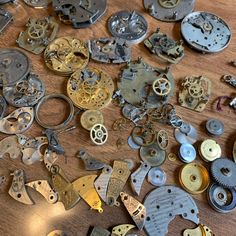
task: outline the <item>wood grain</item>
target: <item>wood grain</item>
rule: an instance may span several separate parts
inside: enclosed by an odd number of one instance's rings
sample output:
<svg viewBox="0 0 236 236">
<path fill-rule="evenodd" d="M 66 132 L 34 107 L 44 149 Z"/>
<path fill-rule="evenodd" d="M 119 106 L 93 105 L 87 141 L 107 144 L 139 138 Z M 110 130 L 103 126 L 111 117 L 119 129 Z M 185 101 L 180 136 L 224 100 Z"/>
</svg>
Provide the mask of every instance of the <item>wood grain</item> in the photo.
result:
<svg viewBox="0 0 236 236">
<path fill-rule="evenodd" d="M 218 54 L 203 55 L 190 49 L 186 46 L 186 56 L 178 65 L 171 68 L 177 85 L 182 78 L 188 75 L 203 75 L 211 79 L 213 86 L 211 100 L 205 111 L 201 114 L 188 110 L 177 105 L 177 98 L 178 86 L 175 90 L 176 94 L 172 100 L 176 107 L 178 112 L 186 122 L 191 122 L 199 131 L 199 141 L 209 137 L 204 130 L 204 122 L 209 118 L 217 118 L 225 123 L 225 133 L 217 139 L 222 148 L 224 157 L 232 158 L 231 151 L 236 132 L 235 127 L 236 123 L 235 114 L 226 107 L 222 113 L 214 111 L 213 102 L 219 96 L 233 94 L 234 89 L 220 82 L 222 74 L 236 74 L 236 68 L 231 67 L 228 62 L 236 58 L 236 18 L 235 14 L 236 0 L 210 0 L 206 1 L 196 0 L 195 10 L 212 12 L 221 17 L 230 25 L 233 35 L 232 42 L 226 50 Z M 0 235 L 7 236 L 44 236 L 49 232 L 55 229 L 63 229 L 71 235 L 85 236 L 90 226 L 97 225 L 107 228 L 124 223 L 133 223 L 123 206 L 119 208 L 104 206 L 104 214 L 99 214 L 92 210 L 82 201 L 71 210 L 65 211 L 61 203 L 50 205 L 38 194 L 30 190 L 29 191 L 36 204 L 32 206 L 27 206 L 19 203 L 13 199 L 6 193 L 0 193 Z M 118 151 L 115 144 L 119 137 L 125 138 L 129 137 L 130 129 L 123 133 L 112 131 L 112 124 L 121 114 L 119 108 L 111 104 L 106 108 L 102 110 L 109 133 L 109 140 L 103 147 L 94 146 L 89 139 L 89 133 L 80 127 L 75 130 L 60 135 L 60 141 L 66 151 L 66 158 L 61 156 L 58 163 L 71 181 L 87 174 L 79 160 L 75 158 L 75 153 L 81 148 L 85 148 L 93 155 L 110 164 L 116 159 L 132 158 L 138 165 L 140 159 L 137 151 L 133 151 L 126 145 Z M 89 28 L 76 30 L 67 25 L 60 23 L 60 31 L 58 36 L 64 36 L 71 35 L 85 41 L 92 38 L 110 36 L 107 27 L 107 20 L 114 13 L 123 9 L 140 11 L 145 17 L 149 24 L 149 35 L 158 27 L 164 32 L 176 39 L 180 39 L 180 23 L 165 23 L 156 20 L 146 13 L 141 0 L 126 1 L 122 0 L 108 0 L 108 10 L 101 20 Z M 230 235 L 235 235 L 236 219 L 236 211 L 226 215 L 220 214 L 211 209 L 207 202 L 205 193 L 193 196 L 199 208 L 201 223 L 205 224 L 211 228 L 217 236 Z M 26 17 L 41 17 L 53 14 L 51 10 L 33 9 L 25 5 L 22 0 L 22 7 L 15 11 L 16 21 L 11 24 L 0 37 L 0 47 L 15 47 L 18 35 L 24 28 Z M 45 67 L 42 55 L 36 55 L 26 52 L 32 62 L 33 72 L 39 75 L 46 85 L 46 93 L 66 93 L 67 78 L 56 75 Z M 42 163 L 26 166 L 19 160 L 11 160 L 7 157 L 0 161 L 0 173 L 7 173 L 17 168 L 25 169 L 27 181 L 39 179 L 50 179 L 48 174 Z M 155 56 L 150 54 L 141 42 L 139 45 L 133 46 L 132 54 L 133 60 L 142 55 L 144 60 L 154 66 L 163 67 L 167 66 Z M 167 184 L 177 184 L 178 168 L 183 164 L 179 161 L 173 162 L 167 160 L 162 166 L 168 175 Z M 189 222 L 178 217 L 170 224 L 168 235 L 175 236 L 180 235 L 183 229 L 195 226 Z M 89 65 L 104 69 L 116 82 L 120 66 L 95 63 L 91 61 Z M 64 110 L 52 102 L 45 109 L 44 113 L 47 120 L 54 120 Z M 167 130 L 170 136 L 171 144 L 168 151 L 177 153 L 178 145 L 173 137 L 173 131 L 169 126 L 159 125 L 159 127 Z M 37 136 L 41 135 L 42 130 L 35 122 L 33 126 L 26 134 L 30 136 Z M 138 200 L 142 201 L 146 194 L 154 187 L 145 182 Z M 131 192 L 130 186 L 127 184 L 125 191 Z M 196 161 L 203 163 L 199 156 Z M 143 236 L 145 232 L 139 232 L 138 235 Z M 4 139 L 5 135 L 0 135 L 0 139 Z M 73 123 L 79 123 L 78 119 Z M 209 167 L 208 163 L 203 165 Z"/>
</svg>

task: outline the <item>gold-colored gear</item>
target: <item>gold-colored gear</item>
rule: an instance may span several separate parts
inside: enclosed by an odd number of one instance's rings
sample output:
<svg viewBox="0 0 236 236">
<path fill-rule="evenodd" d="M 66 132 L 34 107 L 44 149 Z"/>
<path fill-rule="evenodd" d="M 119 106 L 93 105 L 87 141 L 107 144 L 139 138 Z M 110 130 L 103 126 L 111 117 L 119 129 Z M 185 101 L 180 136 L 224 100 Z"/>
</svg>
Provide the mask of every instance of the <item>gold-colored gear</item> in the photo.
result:
<svg viewBox="0 0 236 236">
<path fill-rule="evenodd" d="M 171 85 L 170 81 L 166 78 L 162 77 L 164 78 L 159 78 L 154 81 L 152 85 L 154 93 L 159 96 L 167 96 L 171 91 Z"/>
<path fill-rule="evenodd" d="M 207 226 L 200 224 L 197 228 L 193 229 L 187 229 L 183 232 L 183 236 L 214 236 L 214 235 L 211 229 L 210 230 Z"/>
<path fill-rule="evenodd" d="M 170 9 L 175 7 L 182 1 L 180 0 L 159 0 L 159 3 L 162 7 Z"/>
<path fill-rule="evenodd" d="M 183 165 L 179 173 L 179 181 L 182 187 L 188 192 L 192 194 L 198 194 L 204 192 L 207 188 L 209 186 L 210 180 L 209 174 L 206 168 L 200 164 L 194 163 L 188 163 L 190 164 Z"/>
<path fill-rule="evenodd" d="M 82 114 L 80 119 L 81 125 L 84 129 L 88 130 L 92 130 L 90 129 L 96 124 L 104 124 L 104 119 L 102 113 L 98 110 L 88 110 L 86 111 Z"/>
<path fill-rule="evenodd" d="M 215 160 L 216 159 L 220 158 L 222 153 L 220 145 L 218 144 L 217 143 L 215 140 L 208 139 L 204 141 L 200 144 L 199 152 L 203 160 L 207 162 L 211 162 Z"/>
<path fill-rule="evenodd" d="M 96 68 L 87 68 L 83 70 L 78 70 L 73 73 L 69 79 L 67 85 L 67 93 L 70 98 L 76 107 L 84 109 L 97 110 L 105 107 L 111 102 L 114 89 L 114 85 L 113 81 L 110 76 L 101 70 Z"/>
<path fill-rule="evenodd" d="M 191 97 L 195 98 L 199 98 L 203 96 L 204 94 L 204 88 L 200 85 L 198 84 L 195 84 L 191 85 L 188 89 L 188 91 Z"/>
<path fill-rule="evenodd" d="M 67 36 L 69 37 L 63 37 L 55 39 L 55 40 L 48 45 L 44 53 L 44 59 L 46 64 L 48 68 L 62 75 L 68 75 L 72 74 L 75 70 L 80 70 L 86 67 L 89 61 L 89 51 L 85 43 L 78 39 L 71 37 Z"/>
</svg>

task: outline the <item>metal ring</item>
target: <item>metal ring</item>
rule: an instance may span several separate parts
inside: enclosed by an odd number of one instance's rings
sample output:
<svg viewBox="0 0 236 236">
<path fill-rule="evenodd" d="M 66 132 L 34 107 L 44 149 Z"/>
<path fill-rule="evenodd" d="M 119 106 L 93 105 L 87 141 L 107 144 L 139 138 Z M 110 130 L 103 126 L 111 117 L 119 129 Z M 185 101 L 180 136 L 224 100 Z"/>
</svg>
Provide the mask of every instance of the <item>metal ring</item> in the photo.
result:
<svg viewBox="0 0 236 236">
<path fill-rule="evenodd" d="M 70 123 L 73 118 L 74 112 L 74 107 L 72 101 L 66 96 L 62 94 L 51 94 L 46 96 L 45 96 L 40 100 L 35 108 L 35 118 L 38 124 L 46 129 L 54 129 L 52 130 L 62 129 Z M 66 120 L 60 124 L 56 125 L 49 125 L 43 122 L 39 119 L 39 112 L 41 105 L 47 101 L 48 100 L 53 98 L 62 99 L 68 103 L 70 107 L 70 112 Z"/>
</svg>

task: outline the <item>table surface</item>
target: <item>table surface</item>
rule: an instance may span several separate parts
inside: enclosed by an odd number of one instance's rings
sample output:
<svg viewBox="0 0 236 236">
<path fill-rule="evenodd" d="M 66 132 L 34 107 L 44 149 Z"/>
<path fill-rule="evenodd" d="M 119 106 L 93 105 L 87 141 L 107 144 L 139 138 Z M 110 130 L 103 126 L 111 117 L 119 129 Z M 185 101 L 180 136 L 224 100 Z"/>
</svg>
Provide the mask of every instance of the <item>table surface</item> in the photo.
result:
<svg viewBox="0 0 236 236">
<path fill-rule="evenodd" d="M 236 18 L 235 14 L 236 0 L 214 0 L 204 1 L 196 0 L 195 10 L 211 12 L 223 18 L 232 29 L 233 37 L 229 47 L 221 53 L 204 55 L 185 47 L 185 58 L 177 65 L 171 67 L 176 82 L 175 95 L 170 102 L 176 106 L 177 111 L 185 121 L 189 122 L 198 129 L 199 141 L 209 138 L 204 129 L 204 122 L 210 118 L 217 118 L 224 122 L 225 128 L 225 133 L 215 140 L 222 146 L 222 156 L 232 158 L 232 148 L 235 137 L 235 113 L 226 106 L 222 113 L 215 110 L 215 99 L 219 96 L 232 94 L 236 90 L 220 81 L 221 76 L 225 74 L 236 74 L 236 69 L 228 64 L 231 60 L 236 59 L 236 27 Z M 0 199 L 0 235 L 15 236 L 44 236 L 49 232 L 55 229 L 63 229 L 71 235 L 85 236 L 90 226 L 97 225 L 108 228 L 125 223 L 133 223 L 123 206 L 110 208 L 104 205 L 104 213 L 100 214 L 92 210 L 82 201 L 69 211 L 65 211 L 61 203 L 53 205 L 48 204 L 41 195 L 36 192 L 28 190 L 35 203 L 31 206 L 22 204 L 14 200 L 5 192 L 1 192 Z M 112 103 L 102 111 L 109 134 L 108 142 L 102 146 L 94 146 L 90 140 L 88 132 L 80 127 L 72 131 L 60 135 L 60 141 L 66 152 L 65 156 L 60 156 L 58 163 L 71 181 L 90 173 L 83 170 L 83 164 L 74 156 L 79 149 L 83 148 L 99 159 L 110 164 L 117 159 L 133 159 L 137 167 L 140 160 L 138 151 L 131 150 L 126 143 L 119 151 L 115 145 L 118 138 L 127 138 L 131 130 L 121 132 L 112 130 L 112 124 L 121 114 L 120 108 Z M 164 23 L 153 18 L 146 13 L 141 0 L 126 1 L 122 0 L 108 0 L 108 8 L 104 16 L 97 23 L 86 29 L 73 29 L 68 25 L 60 24 L 60 31 L 58 36 L 73 36 L 85 41 L 92 38 L 109 37 L 110 35 L 107 29 L 107 20 L 114 13 L 121 10 L 135 10 L 143 14 L 149 24 L 148 35 L 155 31 L 157 27 L 177 40 L 181 39 L 180 32 L 180 23 Z M 212 95 L 206 109 L 201 114 L 181 107 L 177 103 L 178 81 L 189 75 L 204 75 L 212 81 Z M 208 205 L 206 193 L 193 196 L 199 209 L 200 222 L 210 227 L 217 236 L 230 235 L 235 235 L 236 217 L 236 211 L 225 215 L 216 212 Z M 9 6 L 15 15 L 15 21 L 0 36 L 0 48 L 9 47 L 16 47 L 16 40 L 20 32 L 24 30 L 24 25 L 28 17 L 41 17 L 53 14 L 51 9 L 33 9 L 27 6 L 21 0 L 21 7 L 13 8 Z M 32 62 L 33 72 L 39 75 L 46 85 L 46 94 L 57 93 L 66 94 L 66 86 L 68 78 L 56 75 L 45 67 L 42 55 L 36 55 L 26 52 Z M 25 171 L 27 181 L 42 179 L 50 179 L 50 176 L 42 163 L 37 163 L 31 166 L 24 165 L 20 159 L 12 160 L 7 156 L 0 161 L 0 174 L 6 174 L 18 168 Z M 53 100 L 43 107 L 43 120 L 59 122 L 65 115 L 65 105 Z M 142 43 L 132 46 L 132 58 L 136 59 L 141 56 L 148 63 L 154 66 L 162 68 L 168 65 L 149 53 Z M 178 168 L 184 164 L 179 161 L 173 162 L 167 160 L 161 167 L 167 173 L 167 185 L 178 185 Z M 196 227 L 191 222 L 184 220 L 180 217 L 176 217 L 169 225 L 169 235 L 181 235 L 183 230 L 187 228 Z M 90 62 L 88 66 L 95 66 L 104 70 L 112 76 L 113 80 L 117 81 L 121 65 L 109 65 Z M 166 130 L 170 137 L 170 143 L 168 151 L 177 153 L 179 146 L 173 137 L 173 128 L 161 124 L 157 127 Z M 25 135 L 36 137 L 42 135 L 42 129 L 34 122 L 33 126 Z M 155 189 L 145 181 L 140 195 L 138 198 L 141 202 L 149 191 Z M 198 155 L 197 161 L 209 168 L 209 164 L 203 162 Z M 130 185 L 126 184 L 125 191 L 131 193 Z M 145 232 L 133 231 L 140 235 L 146 235 Z M 79 117 L 72 122 L 79 125 Z M 0 134 L 0 140 L 7 136 Z"/>
</svg>

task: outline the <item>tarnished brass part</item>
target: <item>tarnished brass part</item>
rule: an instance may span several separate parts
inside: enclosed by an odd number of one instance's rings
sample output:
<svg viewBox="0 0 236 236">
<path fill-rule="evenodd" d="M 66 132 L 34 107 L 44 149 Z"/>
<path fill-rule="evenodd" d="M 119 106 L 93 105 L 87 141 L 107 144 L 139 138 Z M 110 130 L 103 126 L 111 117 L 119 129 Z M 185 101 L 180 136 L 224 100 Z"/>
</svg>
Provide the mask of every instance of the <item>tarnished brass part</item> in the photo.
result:
<svg viewBox="0 0 236 236">
<path fill-rule="evenodd" d="M 211 93 L 211 81 L 207 78 L 202 76 L 196 77 L 192 76 L 190 77 L 186 77 L 182 82 L 182 89 L 179 93 L 179 96 L 178 100 L 181 106 L 200 112 L 202 112 L 205 108 L 209 100 Z"/>
<path fill-rule="evenodd" d="M 158 0 L 160 5 L 165 8 L 173 8 L 177 6 L 181 1 L 182 0 Z"/>
<path fill-rule="evenodd" d="M 89 176 L 85 176 L 78 179 L 73 182 L 73 186 L 76 191 L 85 201 L 92 209 L 96 210 L 100 213 L 104 212 L 103 211 L 102 207 L 102 203 L 98 195 L 94 186 L 94 182 L 97 177 L 97 175 L 87 175 Z"/>
<path fill-rule="evenodd" d="M 107 230 L 97 226 L 95 227 L 94 227 L 90 235 L 88 236 L 110 236 L 110 232 Z"/>
<path fill-rule="evenodd" d="M 141 146 L 148 146 L 152 144 L 156 141 L 156 133 L 151 127 L 147 126 L 135 126 L 132 131 L 132 135 L 133 141 L 137 144 Z"/>
<path fill-rule="evenodd" d="M 177 155 L 173 153 L 169 153 L 168 155 L 168 159 L 173 162 L 177 160 Z"/>
<path fill-rule="evenodd" d="M 58 193 L 58 201 L 62 202 L 65 208 L 65 210 L 69 210 L 70 209 L 76 205 L 80 199 L 80 197 L 73 185 L 67 178 L 61 168 L 57 165 L 52 165 L 50 170 L 52 174 L 52 181 L 54 190 Z"/>
<path fill-rule="evenodd" d="M 51 42 L 47 47 L 44 53 L 44 59 L 46 64 L 48 68 L 60 74 L 60 75 L 64 75 L 66 76 L 71 74 L 77 70 L 80 70 L 87 66 L 89 59 L 89 53 L 88 49 L 84 43 L 80 40 L 72 37 L 67 36 L 69 37 L 64 37 L 58 38 Z"/>
<path fill-rule="evenodd" d="M 138 201 L 136 199 L 129 195 L 123 192 L 121 192 L 120 195 L 122 201 L 128 212 L 132 218 L 139 230 L 142 230 L 144 226 L 146 219 L 146 210 L 145 206 Z"/>
<path fill-rule="evenodd" d="M 58 158 L 57 153 L 47 149 L 46 148 L 43 159 L 44 161 L 45 166 L 48 170 L 50 172 L 53 165 L 56 161 Z"/>
<path fill-rule="evenodd" d="M 7 172 L 5 171 L 0 171 L 0 193 L 6 193 L 8 191 L 10 180 L 9 175 L 7 170 Z"/>
<path fill-rule="evenodd" d="M 194 163 L 188 163 L 190 164 L 183 165 L 179 173 L 179 181 L 182 187 L 188 192 L 192 194 L 198 194 L 203 192 L 208 188 L 210 181 L 210 177 L 208 172 L 206 168 L 200 164 Z"/>
<path fill-rule="evenodd" d="M 130 171 L 128 167 L 128 163 L 123 161 L 114 161 L 113 167 L 113 171 L 111 177 L 109 181 L 107 193 L 107 199 L 106 203 L 110 206 L 112 206 L 116 204 L 118 198 L 120 193 L 123 189 L 128 179 L 131 172 Z"/>
<path fill-rule="evenodd" d="M 39 54 L 43 52 L 43 51 L 49 43 L 55 39 L 57 34 L 59 30 L 59 26 L 56 21 L 55 18 L 51 17 L 46 17 L 42 19 L 37 19 L 31 18 L 29 19 L 27 24 L 26 25 L 27 29 L 23 32 L 21 32 L 16 42 L 18 43 L 19 47 L 23 48 L 35 54 Z"/>
<path fill-rule="evenodd" d="M 169 144 L 169 140 L 168 133 L 164 130 L 160 130 L 157 134 L 157 142 L 159 146 L 162 150 L 166 150 Z"/>
<path fill-rule="evenodd" d="M 115 227 L 112 229 L 112 233 L 111 236 L 125 236 L 128 232 L 129 231 L 134 228 L 135 228 L 135 226 L 131 224 L 121 224 L 123 225 L 119 225 Z"/>
<path fill-rule="evenodd" d="M 99 69 L 95 68 L 87 68 L 82 70 L 78 70 L 72 74 L 67 83 L 67 93 L 73 102 L 76 107 L 84 109 L 97 110 L 102 108 L 106 106 L 111 102 L 114 89 L 114 85 L 113 81 L 110 76 L 103 71 Z"/>
<path fill-rule="evenodd" d="M 163 78 L 159 78 L 154 81 L 152 85 L 152 86 L 154 93 L 158 95 L 159 96 L 167 96 L 171 91 L 171 84 L 168 79 L 167 80 L 164 76 Z"/>
<path fill-rule="evenodd" d="M 131 127 L 131 125 L 130 121 L 125 118 L 122 117 L 118 119 L 113 123 L 112 127 L 114 131 L 121 131 L 126 130 L 130 125 Z"/>
<path fill-rule="evenodd" d="M 194 229 L 187 229 L 183 232 L 183 236 L 214 236 L 214 234 L 211 229 L 210 230 L 207 226 L 200 224 L 199 226 Z"/>
<path fill-rule="evenodd" d="M 34 204 L 30 198 L 26 190 L 25 185 L 24 171 L 22 170 L 15 170 L 13 174 L 13 178 L 11 186 L 8 192 L 11 197 L 20 202 L 24 204 L 30 205 Z"/>
<path fill-rule="evenodd" d="M 236 140 L 235 140 L 233 148 L 233 159 L 236 164 Z M 1 150 L 1 149 L 0 148 L 0 150 Z"/>
<path fill-rule="evenodd" d="M 214 140 L 208 139 L 204 141 L 200 144 L 199 152 L 204 161 L 209 162 L 211 162 L 221 157 L 222 151 L 220 145 Z"/>
<path fill-rule="evenodd" d="M 104 124 L 104 120 L 102 112 L 98 110 L 88 110 L 84 112 L 83 112 L 80 119 L 80 122 L 83 128 L 87 130 L 91 130 L 92 127 L 96 124 Z"/>
<path fill-rule="evenodd" d="M 122 139 L 124 138 L 119 138 L 118 140 L 117 138 L 116 145 L 118 150 L 119 150 L 126 144 L 126 140 Z"/>
</svg>

